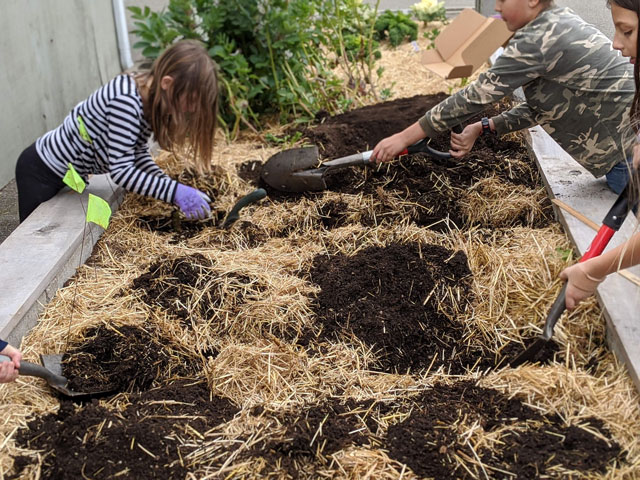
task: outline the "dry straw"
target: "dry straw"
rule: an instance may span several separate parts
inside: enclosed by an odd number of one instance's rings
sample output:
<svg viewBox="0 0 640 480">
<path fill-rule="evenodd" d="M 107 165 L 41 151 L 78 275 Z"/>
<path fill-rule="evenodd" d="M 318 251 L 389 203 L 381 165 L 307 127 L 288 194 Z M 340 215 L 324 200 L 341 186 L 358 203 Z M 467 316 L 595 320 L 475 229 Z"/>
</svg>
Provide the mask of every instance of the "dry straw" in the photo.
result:
<svg viewBox="0 0 640 480">
<path fill-rule="evenodd" d="M 604 324 L 596 302 L 590 301 L 561 319 L 556 332 L 566 363 L 544 367 L 536 366 L 452 376 L 443 368 L 410 375 L 395 375 L 372 372 L 376 359 L 372 348 L 357 340 L 324 342 L 321 352 L 299 346 L 295 341 L 318 330 L 314 321 L 312 299 L 318 289 L 306 276 L 315 255 L 354 255 L 369 247 L 400 243 L 436 244 L 466 253 L 473 275 L 471 307 L 464 314 L 449 305 L 463 301 L 455 288 L 438 297 L 444 312 L 465 324 L 465 337 L 460 348 L 481 348 L 498 356 L 503 349 L 538 333 L 547 311 L 559 290 L 558 273 L 570 263 L 570 246 L 559 227 L 451 230 L 442 234 L 417 226 L 399 214 L 394 222 L 385 221 L 379 214 L 389 208 L 405 212 L 424 206 L 410 204 L 400 196 L 382 189 L 374 195 L 325 192 L 284 201 L 267 199 L 242 211 L 242 220 L 227 232 L 215 227 L 217 221 L 194 235 L 181 237 L 151 230 L 140 221 L 142 216 L 171 218 L 171 206 L 130 194 L 96 248 L 89 263 L 80 268 L 68 285 L 58 291 L 21 347 L 27 360 L 36 360 L 39 353 L 62 352 L 68 342 L 81 342 L 87 328 L 99 325 L 136 325 L 172 343 L 169 369 L 189 363 L 199 366 L 199 376 L 207 379 L 213 393 L 228 398 L 242 410 L 232 421 L 189 440 L 189 478 L 257 478 L 261 460 L 242 456 L 265 439 L 278 437 L 282 431 L 251 411 L 258 406 L 269 412 L 297 409 L 329 399 L 404 403 L 434 383 L 476 377 L 484 386 L 522 397 L 543 413 L 558 414 L 570 424 L 591 415 L 601 418 L 627 453 L 627 461 L 604 476 L 585 475 L 581 478 L 639 478 L 640 399 L 628 375 L 604 345 Z M 57 402 L 42 381 L 22 377 L 15 383 L 0 387 L 4 411 L 0 435 L 0 477 L 10 471 L 14 456 L 23 454 L 15 444 L 16 433 L 30 418 L 57 410 Z M 264 161 L 278 149 L 265 146 L 250 135 L 230 145 L 220 141 L 214 153 L 215 169 L 199 187 L 215 190 L 214 209 L 222 213 L 256 187 L 238 176 L 238 168 L 247 162 Z M 541 191 L 506 187 L 492 177 L 474 186 L 462 199 L 469 217 L 478 223 L 508 222 L 515 215 L 540 215 Z M 393 460 L 375 442 L 369 447 L 350 447 L 328 456 L 315 474 L 333 478 L 418 478 L 405 466 Z M 445 84 L 418 65 L 411 45 L 384 51 L 383 62 L 394 91 L 401 96 L 442 91 Z M 145 303 L 143 290 L 133 288 L 133 282 L 155 265 L 166 267 L 180 259 L 190 263 L 197 274 L 193 284 L 184 285 L 166 269 L 155 280 L 169 291 L 179 291 L 174 304 L 188 313 L 185 322 L 158 304 Z M 491 445 L 497 439 L 474 424 L 461 426 L 461 434 L 472 446 Z M 480 477 L 499 475 L 472 455 L 458 458 L 459 465 Z M 185 175 L 178 159 L 162 152 L 157 161 L 172 175 Z M 327 230 L 322 222 L 330 206 L 340 205 L 341 226 Z M 376 419 L 378 436 L 406 416 L 392 414 Z M 118 410 L 127 404 L 127 394 L 99 402 Z M 37 454 L 33 451 L 35 465 L 25 474 L 30 478 L 39 478 Z M 442 190 L 452 193 L 457 186 L 441 183 Z M 359 222 L 363 219 L 375 219 L 365 227 Z"/>
</svg>

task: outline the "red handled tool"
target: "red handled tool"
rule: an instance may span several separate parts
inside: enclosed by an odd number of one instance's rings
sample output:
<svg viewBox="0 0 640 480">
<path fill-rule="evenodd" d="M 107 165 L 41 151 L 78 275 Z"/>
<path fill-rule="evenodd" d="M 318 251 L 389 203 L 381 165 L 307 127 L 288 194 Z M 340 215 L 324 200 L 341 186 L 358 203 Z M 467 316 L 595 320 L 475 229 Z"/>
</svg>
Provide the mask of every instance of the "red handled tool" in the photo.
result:
<svg viewBox="0 0 640 480">
<path fill-rule="evenodd" d="M 605 217 L 596 235 L 584 255 L 580 258 L 579 262 L 583 262 L 589 259 L 599 256 L 604 250 L 613 236 L 621 227 L 626 217 L 629 210 L 628 193 L 629 187 L 628 185 L 619 196 Z M 551 340 L 555 325 L 566 307 L 566 301 L 565 297 L 567 285 L 566 282 L 549 311 L 542 334 L 526 349 L 510 362 L 510 367 L 516 367 L 527 361 L 532 361 L 536 356 Z"/>
</svg>

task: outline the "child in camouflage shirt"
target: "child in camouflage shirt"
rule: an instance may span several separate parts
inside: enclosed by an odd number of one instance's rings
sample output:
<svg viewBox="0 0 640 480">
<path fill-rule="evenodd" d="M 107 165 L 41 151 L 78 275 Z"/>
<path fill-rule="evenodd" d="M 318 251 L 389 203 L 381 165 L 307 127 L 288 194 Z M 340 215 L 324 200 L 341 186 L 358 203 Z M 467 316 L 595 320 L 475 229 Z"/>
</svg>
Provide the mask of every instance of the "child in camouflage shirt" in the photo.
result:
<svg viewBox="0 0 640 480">
<path fill-rule="evenodd" d="M 402 131 L 379 142 L 372 153 L 372 161 L 389 161 L 405 148 L 426 136 L 434 136 L 464 122 L 521 86 L 527 101 L 494 117 L 470 124 L 459 134 L 451 133 L 451 154 L 458 159 L 466 155 L 481 134 L 504 134 L 540 124 L 564 150 L 597 178 L 605 174 L 610 188 L 619 194 L 628 181 L 627 159 L 631 154 L 634 138 L 629 133 L 629 109 L 634 95 L 633 72 L 631 66 L 612 49 L 610 41 L 597 29 L 584 21 L 569 9 L 556 7 L 551 0 L 496 0 L 496 8 L 514 35 L 494 65 L 474 82 L 434 107 L 417 122 Z"/>
</svg>

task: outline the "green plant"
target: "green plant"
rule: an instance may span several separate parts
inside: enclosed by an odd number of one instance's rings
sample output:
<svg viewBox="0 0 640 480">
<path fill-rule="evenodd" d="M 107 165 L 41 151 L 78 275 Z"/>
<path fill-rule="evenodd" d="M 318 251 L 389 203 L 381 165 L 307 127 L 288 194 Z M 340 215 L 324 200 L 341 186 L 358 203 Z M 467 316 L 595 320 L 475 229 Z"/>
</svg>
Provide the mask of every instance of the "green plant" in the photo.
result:
<svg viewBox="0 0 640 480">
<path fill-rule="evenodd" d="M 134 46 L 150 59 L 156 58 L 164 48 L 181 38 L 193 38 L 204 42 L 209 47 L 209 53 L 220 67 L 221 101 L 220 121 L 232 137 L 243 127 L 260 128 L 264 114 L 276 114 L 283 123 L 294 118 L 298 121 L 310 121 L 319 109 L 335 114 L 359 96 L 375 95 L 374 80 L 375 62 L 379 57 L 379 50 L 373 38 L 374 11 L 357 0 L 170 0 L 168 9 L 154 13 L 148 8 L 129 7 L 135 22 L 135 33 L 140 39 Z M 348 72 L 347 88 L 333 70 L 337 65 Z"/>
<path fill-rule="evenodd" d="M 424 38 L 426 38 L 429 40 L 429 44 L 426 49 L 431 49 L 435 48 L 435 40 L 440 33 L 440 30 L 436 27 L 433 28 L 429 30 L 428 30 L 423 33 Z"/>
<path fill-rule="evenodd" d="M 462 77 L 458 85 L 453 85 L 448 87 L 448 94 L 451 95 L 455 87 L 456 88 L 461 88 L 465 87 L 468 83 L 469 80 L 468 77 Z"/>
<path fill-rule="evenodd" d="M 406 14 L 400 11 L 396 12 L 389 10 L 385 10 L 376 20 L 374 26 L 376 34 L 376 39 L 381 40 L 387 38 L 393 47 L 397 46 L 404 41 L 413 41 L 417 39 L 418 25 Z"/>
<path fill-rule="evenodd" d="M 564 249 L 560 247 L 556 247 L 556 251 L 560 257 L 563 261 L 568 262 L 573 258 L 573 249 L 569 248 L 568 249 Z"/>
<path fill-rule="evenodd" d="M 287 134 L 280 136 L 274 135 L 270 133 L 266 133 L 264 137 L 268 144 L 274 146 L 282 146 L 286 148 L 290 148 L 294 146 L 302 137 L 302 132 L 298 131 L 291 135 Z"/>
<path fill-rule="evenodd" d="M 419 20 L 423 22 L 425 26 L 430 22 L 435 21 L 439 21 L 446 22 L 446 11 L 444 2 L 440 2 L 436 0 L 421 0 L 419 3 L 413 4 L 410 8 L 414 16 Z"/>
</svg>

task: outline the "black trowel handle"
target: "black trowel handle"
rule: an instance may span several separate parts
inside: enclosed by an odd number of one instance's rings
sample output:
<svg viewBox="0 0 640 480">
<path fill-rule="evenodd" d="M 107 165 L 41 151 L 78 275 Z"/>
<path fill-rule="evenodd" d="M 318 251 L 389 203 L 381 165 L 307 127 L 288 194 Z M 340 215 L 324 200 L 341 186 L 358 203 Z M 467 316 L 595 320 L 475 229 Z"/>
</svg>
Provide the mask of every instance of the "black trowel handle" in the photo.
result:
<svg viewBox="0 0 640 480">
<path fill-rule="evenodd" d="M 437 150 L 431 147 L 427 143 L 427 137 L 414 144 L 406 148 L 400 155 L 419 153 L 425 153 L 430 156 L 434 158 L 446 160 L 452 158 L 451 153 Z M 460 125 L 456 125 L 451 129 L 456 133 L 461 133 L 462 129 Z"/>
<path fill-rule="evenodd" d="M 549 311 L 547 317 L 541 337 L 549 341 L 552 338 L 555 325 L 566 308 L 566 294 L 567 284 L 565 283 Z"/>
<path fill-rule="evenodd" d="M 53 383 L 63 385 L 67 382 L 66 378 L 56 375 L 49 370 L 37 364 L 21 360 L 20 363 L 19 373 L 20 375 L 37 377 L 45 379 L 49 383 Z M 0 355 L 0 362 L 10 362 L 12 361 L 10 357 L 4 355 Z"/>
<path fill-rule="evenodd" d="M 420 153 L 424 153 L 434 158 L 441 159 L 450 159 L 451 157 L 450 153 L 437 150 L 431 147 L 427 144 L 427 140 L 426 138 L 408 147 L 399 154 L 402 155 Z"/>
<path fill-rule="evenodd" d="M 241 209 L 252 203 L 259 201 L 267 196 L 267 192 L 263 189 L 259 188 L 248 194 L 243 197 L 236 203 L 228 214 L 223 223 L 222 228 L 226 229 L 230 227 L 235 221 L 239 219 L 239 214 Z"/>
</svg>

